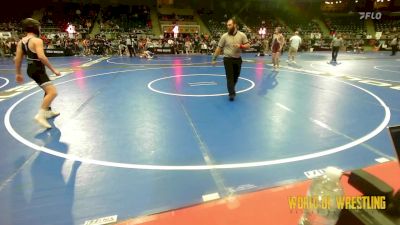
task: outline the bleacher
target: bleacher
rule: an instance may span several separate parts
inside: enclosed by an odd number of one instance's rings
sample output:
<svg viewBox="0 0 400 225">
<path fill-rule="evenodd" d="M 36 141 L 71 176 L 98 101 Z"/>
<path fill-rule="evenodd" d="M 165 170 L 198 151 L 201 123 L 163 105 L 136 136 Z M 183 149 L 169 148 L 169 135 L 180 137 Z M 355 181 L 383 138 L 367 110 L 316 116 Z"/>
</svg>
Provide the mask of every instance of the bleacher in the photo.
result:
<svg viewBox="0 0 400 225">
<path fill-rule="evenodd" d="M 0 31 L 12 33 L 12 37 L 16 39 L 21 35 L 20 21 L 25 18 L 35 16 L 40 19 L 42 26 L 42 31 L 51 41 L 56 35 L 81 40 L 82 38 L 95 39 L 99 37 L 112 40 L 135 33 L 138 39 L 154 37 L 151 18 L 155 21 L 156 26 L 162 28 L 158 34 L 167 34 L 165 36 L 171 37 L 173 24 L 178 24 L 180 32 L 178 38 L 186 38 L 198 44 L 203 40 L 210 41 L 209 36 L 204 34 L 208 30 L 211 34 L 211 39 L 218 40 L 223 33 L 227 32 L 226 23 L 232 16 L 236 17 L 240 30 L 246 33 L 251 43 L 260 42 L 258 32 L 261 26 L 266 26 L 268 39 L 278 25 L 282 27 L 285 37 L 289 38 L 292 34 L 287 32 L 298 30 L 305 43 L 315 44 L 315 42 L 330 42 L 331 38 L 327 33 L 324 24 L 313 22 L 309 17 L 284 8 L 264 6 L 254 3 L 241 4 L 239 0 L 216 3 L 213 7 L 199 6 L 204 8 L 196 10 L 191 6 L 186 5 L 182 7 L 170 5 L 154 8 L 142 5 L 110 4 L 102 6 L 94 4 L 87 4 L 60 1 L 56 4 L 33 5 L 16 12 L 6 12 L 0 15 Z M 313 17 L 320 17 L 325 23 L 328 29 L 342 34 L 347 43 L 359 42 L 362 38 L 365 43 L 370 43 L 367 39 L 367 28 L 371 34 L 372 23 L 361 21 L 357 13 L 350 14 L 346 13 L 329 13 L 323 12 L 323 14 L 312 14 Z M 387 42 L 394 36 L 399 34 L 400 28 L 400 17 L 384 16 L 379 20 L 373 20 L 376 31 L 383 32 L 381 39 Z M 74 25 L 77 32 L 82 34 L 91 32 L 94 27 L 91 37 L 83 35 L 74 37 L 68 36 L 65 32 L 68 24 Z M 325 35 L 321 35 L 320 24 L 325 29 Z M 308 8 L 306 4 L 300 12 L 304 12 Z M 203 29 L 203 23 L 209 29 Z M 163 35 L 157 35 L 158 40 Z"/>
<path fill-rule="evenodd" d="M 148 6 L 140 5 L 133 6 L 123 5 L 118 6 L 110 6 L 103 9 L 101 11 L 100 30 L 105 33 L 120 32 L 130 32 L 135 30 L 140 33 L 149 33 L 151 30 L 150 10 Z"/>
<path fill-rule="evenodd" d="M 0 32 L 15 32 L 20 31 L 20 22 L 24 19 L 30 17 L 32 17 L 32 10 L 29 9 L 31 3 L 26 3 L 25 6 L 27 7 L 22 7 L 17 10 L 6 10 L 6 8 L 4 8 L 0 14 Z M 18 3 L 13 3 L 16 4 Z"/>
<path fill-rule="evenodd" d="M 19 30 L 19 23 L 22 18 L 17 19 L 13 18 L 12 19 L 10 18 L 11 19 L 0 20 L 0 31 L 3 32 L 7 31 L 9 32 L 13 32 Z"/>
<path fill-rule="evenodd" d="M 201 18 L 204 23 L 208 28 L 210 32 L 212 37 L 219 38 L 222 34 L 226 32 L 226 18 L 224 18 L 224 15 L 218 17 L 212 12 L 207 12 L 209 13 L 200 14 Z"/>
<path fill-rule="evenodd" d="M 400 17 L 384 17 L 383 19 L 377 20 L 374 21 L 375 29 L 378 32 L 385 32 L 383 33 L 390 32 L 399 32 L 400 30 Z"/>
<path fill-rule="evenodd" d="M 299 18 L 290 17 L 292 18 L 287 18 L 285 21 L 288 25 L 293 31 L 299 31 L 300 34 L 308 36 L 309 35 L 312 33 L 321 33 L 321 31 L 318 24 L 314 22 L 311 20 Z"/>
<path fill-rule="evenodd" d="M 185 15 L 173 13 L 171 14 L 159 14 L 159 20 L 162 21 L 174 21 L 172 22 L 179 21 L 190 21 L 190 22 L 194 21 L 194 15 Z"/>
<path fill-rule="evenodd" d="M 267 30 L 267 34 L 269 35 L 272 34 L 277 26 L 283 26 L 277 20 L 272 17 L 265 16 L 261 17 L 254 17 L 248 16 L 250 17 L 245 16 L 243 17 L 241 17 L 246 26 L 255 34 L 258 34 L 258 32 L 262 24 L 262 21 L 265 21 L 265 26 Z"/>
<path fill-rule="evenodd" d="M 358 35 L 362 35 L 366 32 L 366 28 L 364 22 L 364 20 L 360 20 L 358 13 L 356 16 L 334 17 L 326 17 L 325 16 L 324 21 L 327 27 L 332 31 L 336 31 L 336 33 L 341 33 L 346 38 L 354 38 Z"/>
<path fill-rule="evenodd" d="M 78 3 L 60 3 L 56 4 L 53 4 L 47 7 L 43 16 L 41 20 L 42 26 L 42 31 L 46 33 L 57 32 L 63 32 L 67 28 L 68 24 L 74 25 L 77 32 L 82 33 L 89 33 L 93 26 L 95 20 L 98 14 L 100 6 L 98 5 L 88 4 L 82 5 Z"/>
</svg>

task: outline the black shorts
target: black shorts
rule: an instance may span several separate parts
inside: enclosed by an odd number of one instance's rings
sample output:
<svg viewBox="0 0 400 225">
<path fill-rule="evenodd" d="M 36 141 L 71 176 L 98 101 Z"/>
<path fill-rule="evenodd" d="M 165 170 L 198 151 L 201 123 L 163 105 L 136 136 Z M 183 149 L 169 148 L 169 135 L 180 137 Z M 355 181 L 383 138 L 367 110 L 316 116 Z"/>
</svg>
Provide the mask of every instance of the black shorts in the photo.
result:
<svg viewBox="0 0 400 225">
<path fill-rule="evenodd" d="M 41 64 L 33 62 L 31 63 L 29 63 L 28 66 L 27 72 L 29 77 L 35 81 L 39 86 L 44 86 L 48 84 L 50 84 L 50 80 L 46 72 L 44 65 L 40 63 Z"/>
</svg>

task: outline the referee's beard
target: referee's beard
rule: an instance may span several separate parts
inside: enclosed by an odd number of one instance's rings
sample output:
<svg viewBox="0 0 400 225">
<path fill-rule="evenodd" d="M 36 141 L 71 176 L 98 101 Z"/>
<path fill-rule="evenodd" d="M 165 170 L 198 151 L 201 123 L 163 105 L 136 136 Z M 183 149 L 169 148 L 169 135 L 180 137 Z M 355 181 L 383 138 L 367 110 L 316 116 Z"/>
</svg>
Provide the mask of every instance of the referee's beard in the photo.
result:
<svg viewBox="0 0 400 225">
<path fill-rule="evenodd" d="M 233 27 L 229 29 L 228 30 L 228 34 L 230 35 L 234 35 L 236 33 L 236 29 L 237 28 Z"/>
</svg>

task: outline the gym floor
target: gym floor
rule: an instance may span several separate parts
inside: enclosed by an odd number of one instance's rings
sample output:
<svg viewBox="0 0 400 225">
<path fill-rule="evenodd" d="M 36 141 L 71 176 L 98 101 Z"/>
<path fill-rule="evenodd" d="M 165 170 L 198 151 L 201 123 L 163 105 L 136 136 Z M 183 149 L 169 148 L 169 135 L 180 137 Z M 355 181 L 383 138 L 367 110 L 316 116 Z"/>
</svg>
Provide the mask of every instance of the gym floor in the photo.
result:
<svg viewBox="0 0 400 225">
<path fill-rule="evenodd" d="M 400 124 L 400 57 L 389 56 L 390 52 L 377 52 L 361 54 L 339 53 L 339 65 L 330 65 L 330 52 L 299 53 L 296 64 L 286 62 L 287 54 L 282 55 L 280 71 L 272 71 L 270 56 L 257 57 L 253 54 L 244 54 L 241 76 L 237 86 L 238 97 L 232 102 L 228 101 L 224 69 L 220 59 L 216 66 L 210 66 L 210 55 L 161 55 L 151 60 L 125 57 L 69 57 L 49 58 L 55 67 L 62 71 L 62 77 L 52 77 L 59 93 L 52 107 L 62 115 L 50 120 L 53 128 L 46 130 L 34 122 L 33 117 L 37 112 L 44 93 L 26 75 L 24 85 L 15 84 L 12 59 L 0 59 L 0 113 L 3 118 L 0 129 L 0 224 L 63 225 L 82 224 L 86 221 L 116 214 L 119 221 L 185 207 L 211 200 L 303 181 L 326 166 L 335 166 L 345 170 L 369 166 L 396 159 L 386 127 Z"/>
</svg>

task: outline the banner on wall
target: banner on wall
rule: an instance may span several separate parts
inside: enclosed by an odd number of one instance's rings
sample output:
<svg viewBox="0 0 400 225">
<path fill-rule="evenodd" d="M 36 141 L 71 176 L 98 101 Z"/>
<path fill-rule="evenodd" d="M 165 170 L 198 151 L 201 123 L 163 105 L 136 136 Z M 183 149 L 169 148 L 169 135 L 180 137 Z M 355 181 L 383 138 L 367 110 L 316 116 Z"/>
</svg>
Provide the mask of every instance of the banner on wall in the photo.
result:
<svg viewBox="0 0 400 225">
<path fill-rule="evenodd" d="M 0 39 L 7 39 L 12 37 L 11 32 L 0 32 Z"/>
</svg>

